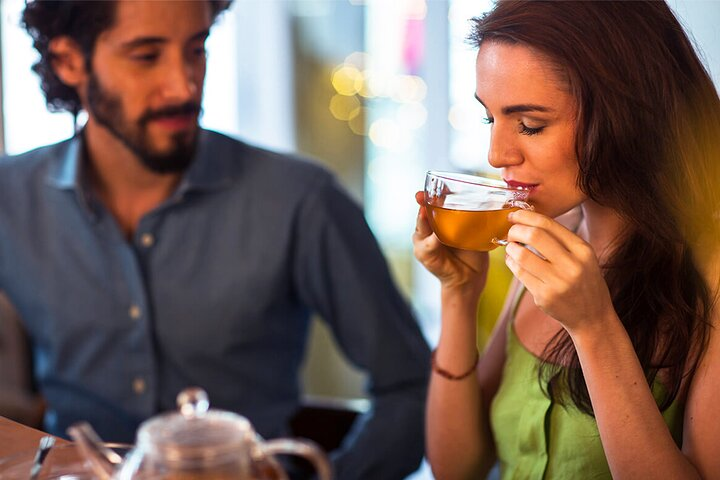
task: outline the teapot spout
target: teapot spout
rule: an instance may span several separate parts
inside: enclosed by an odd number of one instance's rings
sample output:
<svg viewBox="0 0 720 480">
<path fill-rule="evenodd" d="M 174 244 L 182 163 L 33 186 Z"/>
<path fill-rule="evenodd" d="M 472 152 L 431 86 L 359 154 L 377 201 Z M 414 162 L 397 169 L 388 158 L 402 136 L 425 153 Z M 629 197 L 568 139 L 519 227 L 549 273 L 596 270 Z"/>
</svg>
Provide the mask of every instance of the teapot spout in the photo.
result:
<svg viewBox="0 0 720 480">
<path fill-rule="evenodd" d="M 101 480 L 111 480 L 112 477 L 117 467 L 123 460 L 121 456 L 114 451 L 106 447 L 89 423 L 85 422 L 79 422 L 70 426 L 67 430 L 67 432 L 74 442 L 78 445 L 81 455 L 90 466 L 96 476 Z"/>
</svg>

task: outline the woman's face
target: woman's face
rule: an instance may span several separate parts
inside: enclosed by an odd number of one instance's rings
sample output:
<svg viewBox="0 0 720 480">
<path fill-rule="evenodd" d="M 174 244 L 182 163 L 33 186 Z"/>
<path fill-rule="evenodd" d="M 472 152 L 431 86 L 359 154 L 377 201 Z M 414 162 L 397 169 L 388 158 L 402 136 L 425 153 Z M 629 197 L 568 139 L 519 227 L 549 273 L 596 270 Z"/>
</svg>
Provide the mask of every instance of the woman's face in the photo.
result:
<svg viewBox="0 0 720 480">
<path fill-rule="evenodd" d="M 582 203 L 586 197 L 577 185 L 579 170 L 575 149 L 575 133 L 576 103 L 557 69 L 541 54 L 526 46 L 486 40 L 479 48 L 476 65 L 476 97 L 485 108 L 491 129 L 491 142 L 488 159 L 493 167 L 501 168 L 504 180 L 511 186 L 524 186 L 531 190 L 529 201 L 538 212 L 555 217 Z"/>
</svg>

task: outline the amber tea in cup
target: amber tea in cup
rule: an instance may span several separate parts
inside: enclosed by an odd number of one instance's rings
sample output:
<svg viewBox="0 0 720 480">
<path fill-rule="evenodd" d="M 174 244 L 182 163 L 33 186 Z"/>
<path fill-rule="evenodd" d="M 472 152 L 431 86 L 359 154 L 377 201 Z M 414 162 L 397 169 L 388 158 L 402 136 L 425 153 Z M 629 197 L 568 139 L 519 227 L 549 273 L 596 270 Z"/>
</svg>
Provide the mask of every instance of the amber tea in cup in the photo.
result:
<svg viewBox="0 0 720 480">
<path fill-rule="evenodd" d="M 432 230 L 443 244 L 460 249 L 480 251 L 488 251 L 505 244 L 508 231 L 511 225 L 507 217 L 510 212 L 521 209 L 533 209 L 526 203 L 529 193 L 527 189 L 509 187 L 503 182 L 488 178 L 458 173 L 428 171 L 426 175 L 424 194 L 426 212 Z"/>
</svg>

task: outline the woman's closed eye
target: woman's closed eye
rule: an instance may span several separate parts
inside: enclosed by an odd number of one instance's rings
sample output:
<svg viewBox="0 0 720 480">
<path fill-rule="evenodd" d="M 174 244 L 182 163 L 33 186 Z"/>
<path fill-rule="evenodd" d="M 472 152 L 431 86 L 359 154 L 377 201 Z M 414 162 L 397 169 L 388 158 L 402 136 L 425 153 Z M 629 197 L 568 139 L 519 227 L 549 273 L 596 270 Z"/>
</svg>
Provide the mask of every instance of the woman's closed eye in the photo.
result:
<svg viewBox="0 0 720 480">
<path fill-rule="evenodd" d="M 524 122 L 520 121 L 519 124 L 519 131 L 521 134 L 530 136 L 539 134 L 540 133 L 544 130 L 545 126 L 535 127 L 531 127 L 525 124 Z"/>
<path fill-rule="evenodd" d="M 518 130 L 521 134 L 530 136 L 539 134 L 544 130 L 545 126 L 532 127 L 526 124 L 522 121 L 518 121 Z M 493 117 L 487 116 L 482 119 L 482 123 L 492 125 L 495 121 Z"/>
</svg>

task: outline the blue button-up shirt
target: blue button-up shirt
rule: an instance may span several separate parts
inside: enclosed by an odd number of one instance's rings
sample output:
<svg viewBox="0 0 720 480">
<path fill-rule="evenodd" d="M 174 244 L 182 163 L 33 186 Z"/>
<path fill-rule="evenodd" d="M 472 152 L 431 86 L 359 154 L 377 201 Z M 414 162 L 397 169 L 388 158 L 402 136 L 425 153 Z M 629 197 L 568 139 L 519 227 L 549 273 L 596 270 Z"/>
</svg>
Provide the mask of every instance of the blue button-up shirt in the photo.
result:
<svg viewBox="0 0 720 480">
<path fill-rule="evenodd" d="M 140 422 L 160 412 L 175 408 L 175 395 L 186 386 L 197 385 L 207 390 L 213 407 L 242 413 L 266 439 L 287 434 L 287 421 L 299 405 L 299 370 L 305 350 L 310 314 L 316 312 L 328 323 L 346 356 L 369 375 L 369 392 L 375 404 L 348 453 L 338 456 L 338 478 L 401 478 L 418 466 L 423 446 L 422 420 L 429 350 L 403 298 L 392 283 L 386 264 L 361 212 L 326 170 L 309 162 L 255 148 L 215 133 L 203 130 L 196 159 L 171 198 L 142 218 L 132 239 L 124 238 L 115 220 L 87 186 L 81 137 L 0 161 L 0 285 L 20 313 L 31 342 L 36 383 L 48 405 L 45 429 L 61 436 L 73 421 L 88 420 L 105 440 L 131 441 Z"/>
</svg>

